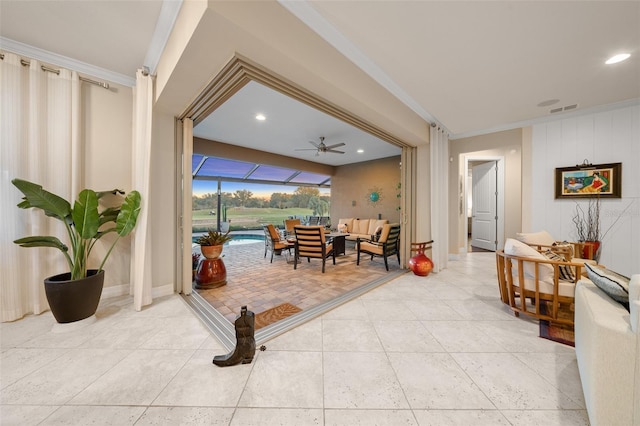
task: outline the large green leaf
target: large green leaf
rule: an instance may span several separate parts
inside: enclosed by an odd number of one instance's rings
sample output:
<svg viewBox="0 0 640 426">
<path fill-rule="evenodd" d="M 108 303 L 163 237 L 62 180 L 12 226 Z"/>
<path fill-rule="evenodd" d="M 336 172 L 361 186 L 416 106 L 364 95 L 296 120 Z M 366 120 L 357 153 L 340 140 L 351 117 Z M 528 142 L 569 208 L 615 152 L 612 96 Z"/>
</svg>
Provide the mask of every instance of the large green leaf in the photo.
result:
<svg viewBox="0 0 640 426">
<path fill-rule="evenodd" d="M 52 247 L 57 248 L 64 252 L 68 252 L 68 247 L 60 241 L 57 237 L 49 236 L 32 236 L 30 237 L 26 237 L 15 240 L 14 242 L 22 247 Z"/>
<path fill-rule="evenodd" d="M 100 219 L 98 211 L 98 198 L 94 190 L 84 189 L 78 196 L 78 200 L 74 203 L 74 207 L 72 213 L 75 228 L 81 238 L 86 239 L 93 238 L 96 234 L 100 225 Z"/>
<path fill-rule="evenodd" d="M 116 225 L 116 231 L 120 236 L 124 236 L 130 233 L 136 225 L 137 220 L 141 207 L 141 197 L 139 191 L 132 191 L 126 196 L 121 208 L 121 210 L 117 218 Z"/>
<path fill-rule="evenodd" d="M 69 202 L 62 198 L 43 189 L 44 188 L 40 185 L 20 179 L 13 179 L 12 182 L 24 195 L 23 201 L 17 206 L 24 209 L 31 208 L 38 208 L 43 210 L 47 216 L 54 217 L 64 221 L 71 213 L 71 206 Z"/>
<path fill-rule="evenodd" d="M 114 208 L 115 207 L 111 207 L 104 210 L 100 213 L 100 226 L 104 225 L 105 223 L 114 222 L 117 220 L 117 217 L 120 211 L 120 207 Z"/>
</svg>

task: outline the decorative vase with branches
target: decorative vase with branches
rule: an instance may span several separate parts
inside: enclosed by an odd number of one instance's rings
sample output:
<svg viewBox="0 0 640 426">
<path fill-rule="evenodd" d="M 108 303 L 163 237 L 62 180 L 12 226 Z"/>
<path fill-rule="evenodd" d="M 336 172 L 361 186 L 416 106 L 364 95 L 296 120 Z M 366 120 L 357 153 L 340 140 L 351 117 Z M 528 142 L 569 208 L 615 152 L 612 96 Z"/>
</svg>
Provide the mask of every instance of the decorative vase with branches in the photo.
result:
<svg viewBox="0 0 640 426">
<path fill-rule="evenodd" d="M 609 232 L 631 206 L 633 203 L 633 199 L 609 226 L 602 233 L 600 219 L 600 196 L 597 194 L 589 198 L 588 204 L 586 210 L 581 205 L 576 203 L 575 213 L 572 219 L 577 231 L 578 241 L 588 243 L 593 246 L 592 253 L 592 257 L 597 260 L 599 259 L 599 251 L 601 243 Z M 585 248 L 584 258 L 590 258 L 586 254 L 588 250 Z"/>
<path fill-rule="evenodd" d="M 575 213 L 572 220 L 575 226 L 579 241 L 600 241 L 600 198 L 596 196 L 589 199 L 588 205 L 586 211 L 581 205 L 576 203 Z"/>
</svg>

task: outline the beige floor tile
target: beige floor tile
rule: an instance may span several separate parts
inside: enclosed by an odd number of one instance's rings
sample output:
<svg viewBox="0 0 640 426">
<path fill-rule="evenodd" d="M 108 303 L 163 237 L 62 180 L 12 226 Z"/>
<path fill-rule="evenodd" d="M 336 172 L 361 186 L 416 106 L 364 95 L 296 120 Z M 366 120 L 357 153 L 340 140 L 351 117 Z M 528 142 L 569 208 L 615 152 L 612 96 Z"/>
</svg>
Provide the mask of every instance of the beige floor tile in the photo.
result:
<svg viewBox="0 0 640 426">
<path fill-rule="evenodd" d="M 93 383 L 104 374 L 128 356 L 132 352 L 128 350 L 94 349 L 76 349 L 66 353 L 55 360 L 3 389 L 0 398 L 2 404 L 29 404 L 60 405 L 66 403 Z"/>
<path fill-rule="evenodd" d="M 142 407 L 121 406 L 117 407 L 111 406 L 62 406 L 39 425 L 47 426 L 58 425 L 130 425 L 134 424 L 144 412 L 146 408 Z"/>
<path fill-rule="evenodd" d="M 382 352 L 383 348 L 378 338 L 378 336 L 372 322 L 368 321 L 352 320 L 334 320 L 322 319 L 322 333 L 323 351 L 366 352 Z"/>
<path fill-rule="evenodd" d="M 405 409 L 410 408 L 407 400 L 388 358 L 384 353 L 362 352 L 325 352 L 323 361 L 324 369 L 324 404 L 325 408 L 392 409 Z"/>
<path fill-rule="evenodd" d="M 417 318 L 415 315 L 402 300 L 364 300 L 363 304 L 368 313 L 370 319 L 375 320 L 416 320 Z"/>
<path fill-rule="evenodd" d="M 69 402 L 75 405 L 150 405 L 158 395 L 184 365 L 194 352 L 194 350 L 148 350 L 140 349 L 134 351 L 107 372 L 101 376 Z"/>
<path fill-rule="evenodd" d="M 272 351 L 267 350 L 259 355 L 254 362 L 252 371 L 239 402 L 238 407 L 252 407 L 309 408 L 322 408 L 322 352 L 314 352 Z"/>
<path fill-rule="evenodd" d="M 310 426 L 323 425 L 323 409 L 299 409 L 277 408 L 238 408 L 235 413 L 229 426 L 261 426 L 268 425 L 301 426 Z"/>
<path fill-rule="evenodd" d="M 33 348 L 13 348 L 3 352 L 0 364 L 0 385 L 3 389 L 20 379 L 44 366 L 49 364 L 69 351 L 71 349 L 49 349 L 45 350 Z"/>
<path fill-rule="evenodd" d="M 248 364 L 231 367 L 218 367 L 212 363 L 213 355 L 210 351 L 198 350 L 171 380 L 153 402 L 153 406 L 189 406 L 212 407 L 235 407 L 237 404 L 252 367 Z"/>
<path fill-rule="evenodd" d="M 513 409 L 545 410 L 565 409 L 573 410 L 583 408 L 531 369 L 512 354 L 504 353 L 457 353 L 451 355 L 467 374 L 472 378 L 499 410 Z"/>
<path fill-rule="evenodd" d="M 266 346 L 268 350 L 301 351 L 322 351 L 322 320 L 317 318 L 293 329 L 267 342 Z"/>
<path fill-rule="evenodd" d="M 351 409 L 347 410 L 331 409 L 325 411 L 325 426 L 341 426 L 345 425 L 356 426 L 367 426 L 371 425 L 384 426 L 418 426 L 412 410 L 363 410 Z"/>
<path fill-rule="evenodd" d="M 445 350 L 424 326 L 420 321 L 374 321 L 373 323 L 383 347 L 386 352 L 444 352 Z"/>
<path fill-rule="evenodd" d="M 484 332 L 483 328 L 474 321 L 423 321 L 423 325 L 448 352 L 502 352 L 506 351 L 498 342 L 493 339 L 493 335 Z"/>
<path fill-rule="evenodd" d="M 435 321 L 440 320 L 459 320 L 463 319 L 461 315 L 450 306 L 438 299 L 428 300 L 408 300 L 403 301 L 407 307 L 415 316 L 418 320 L 431 320 Z"/>
<path fill-rule="evenodd" d="M 417 409 L 496 409 L 494 405 L 485 395 L 478 385 L 463 371 L 450 354 L 442 353 L 389 353 L 389 358 L 394 370 L 412 408 Z"/>
<path fill-rule="evenodd" d="M 502 410 L 503 415 L 510 421 L 513 426 L 536 426 L 540 425 L 551 426 L 588 426 L 590 424 L 586 410 Z"/>
<path fill-rule="evenodd" d="M 2 405 L 0 408 L 0 424 L 5 425 L 35 426 L 39 424 L 56 410 L 60 407 L 53 405 Z"/>
<path fill-rule="evenodd" d="M 496 410 L 413 410 L 420 426 L 466 426 L 470 425 L 477 426 L 507 426 L 511 424 L 503 415 L 500 411 Z"/>
<path fill-rule="evenodd" d="M 225 426 L 229 424 L 233 415 L 234 410 L 230 408 L 190 407 L 149 407 L 135 424 L 139 426 L 166 425 L 185 425 L 183 426 L 198 425 Z"/>
</svg>

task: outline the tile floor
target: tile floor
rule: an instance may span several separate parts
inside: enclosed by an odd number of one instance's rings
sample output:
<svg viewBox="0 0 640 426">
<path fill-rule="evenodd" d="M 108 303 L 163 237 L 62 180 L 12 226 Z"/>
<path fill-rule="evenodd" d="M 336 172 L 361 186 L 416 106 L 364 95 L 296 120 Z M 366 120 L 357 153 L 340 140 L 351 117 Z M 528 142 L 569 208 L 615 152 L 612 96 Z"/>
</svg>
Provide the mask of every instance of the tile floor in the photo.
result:
<svg viewBox="0 0 640 426">
<path fill-rule="evenodd" d="M 588 422 L 573 348 L 539 338 L 537 322 L 513 317 L 498 300 L 493 253 L 473 253 L 451 263 L 446 271 L 423 278 L 407 274 L 266 343 L 266 351 L 257 353 L 252 364 L 221 368 L 211 365 L 212 356 L 225 352 L 177 295 L 161 299 L 141 312 L 133 312 L 130 298 L 110 299 L 101 306 L 95 320 L 67 327 L 53 326 L 51 314 L 32 316 L 16 322 L 1 324 L 0 425 L 149 425 L 153 424 L 266 425 L 584 425 Z"/>
</svg>

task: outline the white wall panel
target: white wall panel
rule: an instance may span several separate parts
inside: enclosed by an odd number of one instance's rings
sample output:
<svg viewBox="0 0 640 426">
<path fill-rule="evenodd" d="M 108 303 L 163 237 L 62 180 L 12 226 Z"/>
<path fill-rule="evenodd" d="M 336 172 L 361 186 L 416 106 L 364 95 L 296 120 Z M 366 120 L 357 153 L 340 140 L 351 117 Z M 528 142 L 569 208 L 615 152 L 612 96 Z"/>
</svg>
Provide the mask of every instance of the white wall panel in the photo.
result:
<svg viewBox="0 0 640 426">
<path fill-rule="evenodd" d="M 609 232 L 603 238 L 600 262 L 610 268 L 626 275 L 640 272 L 640 106 L 628 107 L 535 125 L 532 132 L 532 187 L 530 196 L 532 201 L 532 231 L 547 230 L 557 239 L 576 240 L 577 236 L 572 220 L 577 202 L 586 209 L 588 201 L 584 200 L 556 200 L 554 186 L 555 168 L 571 166 L 581 163 L 585 159 L 594 164 L 622 162 L 622 199 L 601 199 L 601 233 Z"/>
</svg>

